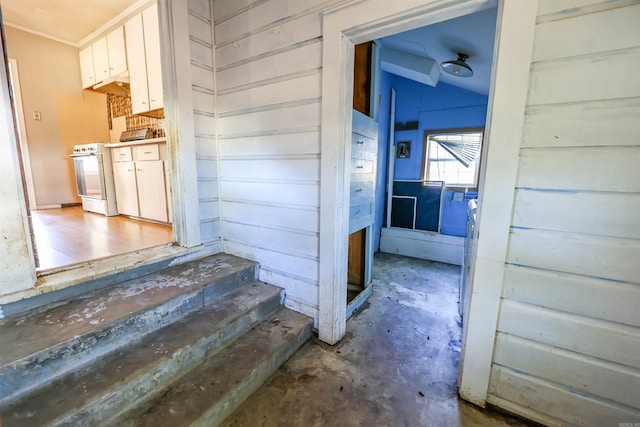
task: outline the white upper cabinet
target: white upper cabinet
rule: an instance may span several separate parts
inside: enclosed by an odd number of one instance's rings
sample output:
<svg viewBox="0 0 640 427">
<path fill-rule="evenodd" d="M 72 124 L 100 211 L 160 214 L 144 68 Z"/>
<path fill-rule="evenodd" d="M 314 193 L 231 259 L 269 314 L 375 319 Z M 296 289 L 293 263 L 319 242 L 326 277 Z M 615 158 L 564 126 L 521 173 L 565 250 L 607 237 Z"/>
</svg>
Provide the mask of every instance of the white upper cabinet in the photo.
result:
<svg viewBox="0 0 640 427">
<path fill-rule="evenodd" d="M 82 87 L 87 88 L 92 86 L 96 84 L 93 59 L 92 46 L 88 46 L 80 51 L 79 56 L 81 71 Z"/>
<path fill-rule="evenodd" d="M 108 34 L 106 38 L 108 51 L 109 65 L 109 72 L 111 77 L 113 77 L 127 71 L 127 62 L 125 44 L 124 27 L 120 26 Z"/>
<path fill-rule="evenodd" d="M 80 51 L 80 62 L 83 88 L 87 88 L 127 71 L 127 59 L 125 45 L 124 28 L 121 26 L 111 31 L 108 35 L 97 40 L 91 45 Z"/>
<path fill-rule="evenodd" d="M 157 7 L 155 5 L 125 23 L 126 39 L 126 47 L 130 78 L 130 84 L 132 107 L 132 113 L 139 114 L 158 109 L 163 107 L 162 80 L 160 66 L 160 49 Z"/>
<path fill-rule="evenodd" d="M 108 53 L 107 40 L 105 36 L 95 42 L 92 46 L 93 52 L 93 58 L 96 81 L 96 83 L 106 80 L 110 77 L 109 70 L 109 57 Z"/>
<path fill-rule="evenodd" d="M 143 12 L 143 20 L 145 47 L 145 54 L 147 66 L 147 77 L 149 96 L 149 104 L 151 110 L 163 108 L 163 92 L 161 66 L 158 14 L 157 6 L 155 5 Z"/>
</svg>

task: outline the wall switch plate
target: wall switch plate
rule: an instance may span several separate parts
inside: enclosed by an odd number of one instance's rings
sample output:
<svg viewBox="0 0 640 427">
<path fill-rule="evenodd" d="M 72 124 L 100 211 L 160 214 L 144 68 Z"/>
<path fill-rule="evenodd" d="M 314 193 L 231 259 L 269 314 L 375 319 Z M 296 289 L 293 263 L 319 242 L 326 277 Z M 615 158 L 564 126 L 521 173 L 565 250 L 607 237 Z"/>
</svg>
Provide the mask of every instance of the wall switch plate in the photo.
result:
<svg viewBox="0 0 640 427">
<path fill-rule="evenodd" d="M 41 112 L 39 111 L 33 111 L 33 119 L 37 121 L 41 121 L 42 120 L 41 116 Z"/>
</svg>

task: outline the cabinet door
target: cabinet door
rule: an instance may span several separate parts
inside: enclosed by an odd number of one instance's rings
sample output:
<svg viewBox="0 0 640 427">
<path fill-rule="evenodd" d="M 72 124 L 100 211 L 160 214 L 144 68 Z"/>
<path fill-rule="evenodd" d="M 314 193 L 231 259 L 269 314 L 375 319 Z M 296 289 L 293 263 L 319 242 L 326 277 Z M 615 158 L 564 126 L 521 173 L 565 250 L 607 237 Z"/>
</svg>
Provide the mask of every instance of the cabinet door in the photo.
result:
<svg viewBox="0 0 640 427">
<path fill-rule="evenodd" d="M 130 80 L 130 87 L 132 107 L 133 114 L 149 111 L 149 96 L 147 84 L 147 72 L 142 15 L 138 14 L 125 23 L 126 41 L 126 48 L 127 58 Z"/>
<path fill-rule="evenodd" d="M 117 208 L 118 212 L 121 214 L 133 216 L 140 216 L 138 205 L 138 197 L 136 183 L 135 163 L 131 161 L 129 162 L 114 162 L 113 167 L 115 187 Z"/>
<path fill-rule="evenodd" d="M 92 46 L 89 46 L 79 52 L 79 58 L 80 62 L 81 72 L 82 87 L 85 88 L 91 87 L 96 84 L 94 66 L 93 59 Z"/>
<path fill-rule="evenodd" d="M 107 41 L 110 77 L 113 77 L 119 74 L 127 71 L 127 65 L 124 34 L 123 26 L 117 28 L 107 35 Z"/>
<path fill-rule="evenodd" d="M 147 76 L 149 100 L 149 109 L 152 110 L 163 108 L 163 92 L 161 67 L 159 29 L 157 5 L 154 6 L 144 11 L 143 15 L 145 50 L 147 70 Z"/>
<path fill-rule="evenodd" d="M 136 174 L 140 212 L 140 217 L 164 222 L 168 222 L 167 211 L 167 205 L 165 181 L 163 160 L 149 161 L 136 162 Z"/>
<path fill-rule="evenodd" d="M 106 36 L 94 42 L 92 46 L 93 50 L 93 56 L 96 82 L 100 82 L 105 80 L 110 77 L 109 68 L 109 57 Z"/>
<path fill-rule="evenodd" d="M 166 192 L 167 204 L 168 222 L 172 223 L 172 210 L 171 193 L 171 189 L 169 176 L 168 163 L 167 161 L 164 161 L 165 181 Z"/>
</svg>

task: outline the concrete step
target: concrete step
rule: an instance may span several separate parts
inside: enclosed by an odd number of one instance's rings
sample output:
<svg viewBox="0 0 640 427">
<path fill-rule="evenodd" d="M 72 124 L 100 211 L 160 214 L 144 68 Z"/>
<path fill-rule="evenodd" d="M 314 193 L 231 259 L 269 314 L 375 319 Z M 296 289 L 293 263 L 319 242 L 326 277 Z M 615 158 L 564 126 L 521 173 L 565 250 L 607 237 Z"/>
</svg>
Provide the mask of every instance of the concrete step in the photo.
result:
<svg viewBox="0 0 640 427">
<path fill-rule="evenodd" d="M 218 425 L 228 416 L 271 375 L 301 346 L 310 338 L 312 329 L 312 319 L 285 308 L 281 308 L 262 322 L 218 352 L 176 381 L 156 399 L 141 405 L 106 425 L 131 427 L 136 426 L 206 426 L 210 427 Z"/>
<path fill-rule="evenodd" d="M 24 396 L 20 401 L 2 408 L 4 426 L 52 426 L 73 425 L 92 426 L 102 425 L 135 405 L 140 405 L 160 395 L 175 378 L 179 377 L 202 361 L 203 357 L 214 354 L 225 345 L 246 332 L 280 307 L 282 289 L 260 282 L 250 282 L 242 285 L 225 296 L 169 325 L 148 334 L 140 340 L 103 356 L 92 363 Z"/>
<path fill-rule="evenodd" d="M 103 289 L 97 290 L 57 305 L 48 309 L 0 319 L 0 405 L 4 406 L 21 400 L 22 396 L 29 391 L 79 369 L 101 356 L 140 338 L 173 322 L 188 313 L 202 308 L 220 296 L 232 290 L 241 282 L 254 281 L 257 277 L 257 263 L 224 254 L 214 256 L 187 263 Z"/>
</svg>

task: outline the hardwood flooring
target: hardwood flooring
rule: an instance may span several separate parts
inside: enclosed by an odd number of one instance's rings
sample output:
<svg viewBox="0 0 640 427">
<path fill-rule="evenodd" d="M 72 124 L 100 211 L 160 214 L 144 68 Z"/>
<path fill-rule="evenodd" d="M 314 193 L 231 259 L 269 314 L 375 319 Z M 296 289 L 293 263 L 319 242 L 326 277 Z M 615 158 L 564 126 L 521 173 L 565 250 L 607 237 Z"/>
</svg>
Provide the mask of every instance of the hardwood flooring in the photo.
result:
<svg viewBox="0 0 640 427">
<path fill-rule="evenodd" d="M 157 224 L 121 216 L 107 217 L 103 215 L 84 211 L 79 206 L 64 208 L 32 211 L 32 219 L 38 257 L 39 261 L 38 270 L 46 270 L 68 265 L 125 253 L 173 242 L 173 234 L 171 225 Z"/>
</svg>

